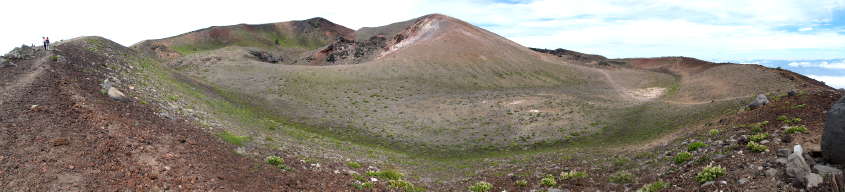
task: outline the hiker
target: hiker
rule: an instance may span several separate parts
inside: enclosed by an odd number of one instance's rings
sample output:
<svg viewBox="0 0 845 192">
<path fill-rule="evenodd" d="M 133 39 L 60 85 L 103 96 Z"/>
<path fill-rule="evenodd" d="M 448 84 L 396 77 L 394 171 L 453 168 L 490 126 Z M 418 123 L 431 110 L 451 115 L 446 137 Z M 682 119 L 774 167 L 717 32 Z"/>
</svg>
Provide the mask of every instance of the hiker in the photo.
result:
<svg viewBox="0 0 845 192">
<path fill-rule="evenodd" d="M 43 37 L 44 41 L 44 50 L 47 50 L 50 42 L 49 41 L 49 37 Z"/>
</svg>

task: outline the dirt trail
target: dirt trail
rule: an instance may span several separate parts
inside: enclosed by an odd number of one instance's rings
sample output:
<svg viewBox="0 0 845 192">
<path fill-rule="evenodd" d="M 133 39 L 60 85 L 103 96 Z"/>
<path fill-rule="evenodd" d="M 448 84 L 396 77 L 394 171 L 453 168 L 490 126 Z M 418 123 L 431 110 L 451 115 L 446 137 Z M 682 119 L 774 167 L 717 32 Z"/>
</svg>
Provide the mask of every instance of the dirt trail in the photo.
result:
<svg viewBox="0 0 845 192">
<path fill-rule="evenodd" d="M 665 100 L 664 102 L 672 104 L 691 105 L 705 104 L 709 103 L 725 101 L 729 101 L 739 99 L 748 98 L 753 96 L 738 96 L 736 97 L 732 97 L 717 99 L 709 101 L 679 101 Z"/>
<path fill-rule="evenodd" d="M 8 83 L 0 83 L 0 104 L 13 97 L 13 94 L 16 90 L 29 85 L 35 80 L 35 78 L 42 74 L 45 69 L 43 63 L 47 60 L 47 56 L 43 56 L 36 59 L 32 64 L 25 68 L 22 68 L 16 71 L 10 71 L 13 75 L 12 77 L 4 79 L 0 82 L 10 82 Z"/>
</svg>

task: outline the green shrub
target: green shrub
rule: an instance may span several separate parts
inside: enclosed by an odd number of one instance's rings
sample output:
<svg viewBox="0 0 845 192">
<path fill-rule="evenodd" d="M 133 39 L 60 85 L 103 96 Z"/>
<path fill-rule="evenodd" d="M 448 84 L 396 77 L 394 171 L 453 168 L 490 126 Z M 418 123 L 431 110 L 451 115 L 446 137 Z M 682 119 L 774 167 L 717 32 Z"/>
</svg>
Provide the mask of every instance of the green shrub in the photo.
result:
<svg viewBox="0 0 845 192">
<path fill-rule="evenodd" d="M 521 180 L 517 180 L 515 184 L 517 185 L 515 186 L 522 187 L 527 187 L 528 185 L 528 181 L 523 179 Z"/>
<path fill-rule="evenodd" d="M 469 190 L 473 192 L 488 192 L 492 190 L 493 186 L 493 185 L 487 182 L 483 181 L 480 181 L 476 183 L 470 186 L 469 185 Z"/>
<path fill-rule="evenodd" d="M 709 131 L 709 135 L 714 136 L 716 136 L 720 134 L 721 132 L 720 130 L 716 129 L 712 129 Z"/>
<path fill-rule="evenodd" d="M 267 163 L 283 170 L 289 170 L 290 168 L 284 163 L 284 159 L 283 159 L 280 157 L 273 155 L 274 156 L 269 156 L 265 159 Z"/>
<path fill-rule="evenodd" d="M 803 133 L 807 133 L 808 131 L 808 129 L 803 125 L 797 125 L 799 126 L 794 126 L 788 127 L 785 131 L 786 134 Z"/>
<path fill-rule="evenodd" d="M 668 187 L 669 185 L 669 184 L 663 181 L 658 181 L 653 183 L 652 183 L 644 186 L 638 190 L 636 191 L 639 192 L 658 192 Z"/>
<path fill-rule="evenodd" d="M 709 181 L 713 181 L 717 178 L 726 174 L 726 169 L 721 167 L 722 166 L 708 166 L 704 168 L 703 169 L 703 170 L 697 174 L 696 179 L 699 183 L 704 183 Z"/>
<path fill-rule="evenodd" d="M 769 149 L 768 148 L 767 146 L 759 144 L 753 141 L 749 141 L 747 145 L 747 148 L 753 152 L 764 152 Z"/>
<path fill-rule="evenodd" d="M 404 176 L 403 174 L 395 170 L 384 170 L 382 171 L 369 171 L 366 173 L 368 177 L 369 176 L 377 177 L 382 179 L 391 180 L 399 180 L 403 178 Z"/>
<path fill-rule="evenodd" d="M 800 105 L 796 105 L 791 108 L 795 109 L 800 109 L 806 107 L 806 104 L 798 104 Z"/>
<path fill-rule="evenodd" d="M 348 162 L 347 161 L 346 165 L 351 168 L 356 169 L 360 168 L 363 166 L 360 163 L 352 161 Z"/>
<path fill-rule="evenodd" d="M 54 62 L 58 61 L 59 57 L 58 55 L 51 55 L 49 58 L 50 60 Z"/>
<path fill-rule="evenodd" d="M 749 137 L 749 140 L 755 142 L 759 142 L 768 138 L 769 136 L 769 134 L 765 133 L 758 133 L 760 134 L 756 134 Z"/>
<path fill-rule="evenodd" d="M 353 177 L 353 179 L 359 181 L 363 182 L 367 181 L 366 177 L 363 176 L 358 174 L 354 174 Z"/>
<path fill-rule="evenodd" d="M 588 176 L 589 175 L 585 172 L 577 171 L 571 171 L 569 172 L 565 172 L 561 173 L 560 178 L 561 180 L 580 179 L 587 178 Z"/>
<path fill-rule="evenodd" d="M 691 153 L 687 152 L 683 152 L 676 154 L 673 159 L 676 164 L 681 164 L 688 161 L 692 159 L 693 155 Z"/>
<path fill-rule="evenodd" d="M 557 185 L 556 179 L 553 175 L 549 174 L 550 175 L 547 175 L 543 178 L 541 179 L 540 184 L 543 186 L 551 187 Z"/>
<path fill-rule="evenodd" d="M 702 142 L 693 142 L 688 145 L 688 151 L 695 151 L 703 147 L 707 147 L 708 145 Z"/>
<path fill-rule="evenodd" d="M 618 172 L 613 174 L 609 177 L 609 181 L 615 183 L 623 184 L 624 183 L 630 183 L 634 182 L 634 178 L 633 174 L 623 171 L 622 172 Z"/>
<path fill-rule="evenodd" d="M 391 188 L 396 189 L 400 189 L 406 192 L 412 192 L 425 191 L 422 188 L 414 186 L 414 184 L 404 180 L 388 180 L 388 187 Z"/>
</svg>

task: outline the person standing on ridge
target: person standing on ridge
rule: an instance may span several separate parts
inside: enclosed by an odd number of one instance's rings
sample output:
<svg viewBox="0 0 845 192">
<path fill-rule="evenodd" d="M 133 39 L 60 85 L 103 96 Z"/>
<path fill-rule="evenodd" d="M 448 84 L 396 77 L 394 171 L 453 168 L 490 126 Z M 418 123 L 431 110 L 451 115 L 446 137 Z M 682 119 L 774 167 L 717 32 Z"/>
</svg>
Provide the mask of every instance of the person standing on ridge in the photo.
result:
<svg viewBox="0 0 845 192">
<path fill-rule="evenodd" d="M 44 50 L 46 51 L 48 48 L 50 42 L 49 41 L 49 37 L 43 37 L 44 41 Z"/>
</svg>

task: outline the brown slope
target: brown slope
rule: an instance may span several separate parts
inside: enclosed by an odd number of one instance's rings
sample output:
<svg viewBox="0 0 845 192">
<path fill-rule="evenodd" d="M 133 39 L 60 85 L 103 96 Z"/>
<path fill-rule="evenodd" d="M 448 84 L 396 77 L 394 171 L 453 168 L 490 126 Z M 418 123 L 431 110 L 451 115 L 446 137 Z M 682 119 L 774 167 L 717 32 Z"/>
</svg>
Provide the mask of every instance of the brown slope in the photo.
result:
<svg viewBox="0 0 845 192">
<path fill-rule="evenodd" d="M 138 50 L 147 55 L 159 57 L 165 59 L 170 59 L 199 51 L 212 50 L 232 45 L 272 49 L 290 49 L 302 51 L 324 46 L 340 37 L 351 38 L 355 31 L 322 18 L 318 17 L 306 20 L 253 25 L 245 24 L 226 26 L 215 26 L 190 32 L 176 36 L 162 39 L 143 41 L 132 46 L 132 48 Z"/>
<path fill-rule="evenodd" d="M 132 68 L 128 61 L 118 55 L 136 55 L 133 51 L 105 39 L 88 37 L 67 41 L 57 46 L 54 54 L 62 57 L 61 62 L 52 61 L 43 51 L 35 59 L 18 63 L 18 67 L 0 69 L 0 81 L 16 83 L 0 85 L 4 95 L 0 100 L 0 176 L 0 189 L 12 191 L 94 191 L 117 190 L 150 191 L 168 190 L 187 191 L 211 191 L 215 190 L 232 191 L 339 191 L 345 189 L 350 178 L 325 171 L 302 170 L 296 168 L 305 166 L 301 162 L 288 158 L 288 165 L 295 168 L 297 172 L 283 172 L 278 169 L 232 151 L 233 146 L 224 143 L 216 137 L 185 121 L 165 119 L 157 114 L 155 107 L 135 101 L 125 103 L 114 101 L 99 92 L 99 83 L 120 68 Z"/>
</svg>

